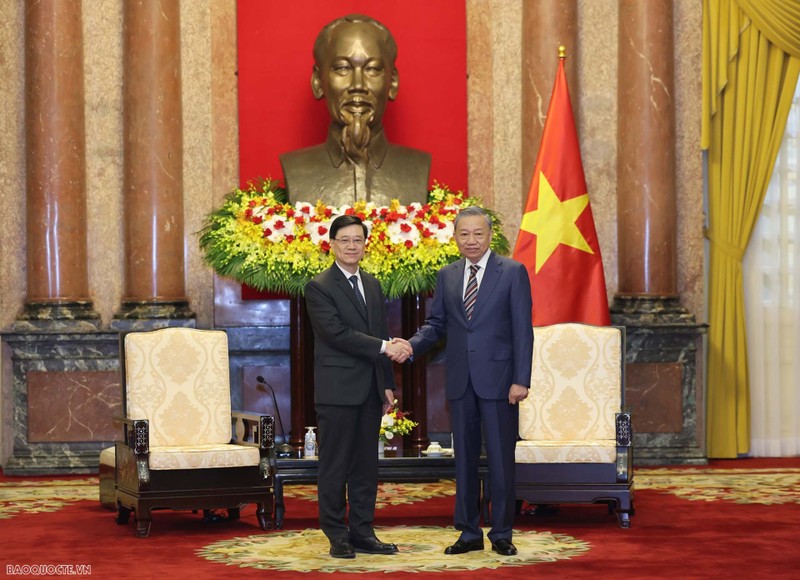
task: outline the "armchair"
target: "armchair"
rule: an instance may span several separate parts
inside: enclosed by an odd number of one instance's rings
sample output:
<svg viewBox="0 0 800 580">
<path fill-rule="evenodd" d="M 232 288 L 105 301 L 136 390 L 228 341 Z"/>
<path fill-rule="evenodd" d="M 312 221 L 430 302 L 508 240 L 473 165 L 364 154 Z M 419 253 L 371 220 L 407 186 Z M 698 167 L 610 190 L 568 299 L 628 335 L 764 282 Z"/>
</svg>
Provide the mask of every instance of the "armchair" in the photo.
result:
<svg viewBox="0 0 800 580">
<path fill-rule="evenodd" d="M 617 517 L 620 527 L 630 528 L 630 516 L 634 513 L 631 415 L 624 410 L 625 329 L 621 327 L 598 327 L 573 322 L 534 328 L 532 379 L 529 397 L 520 404 L 519 440 L 516 447 L 516 498 L 533 504 L 606 503 Z"/>
<path fill-rule="evenodd" d="M 115 491 L 118 524 L 126 524 L 133 511 L 137 524 L 137 537 L 147 537 L 150 531 L 151 511 L 156 509 L 195 510 L 227 509 L 230 518 L 238 519 L 240 507 L 248 502 L 257 504 L 257 519 L 262 530 L 270 529 L 274 498 L 274 417 L 231 411 L 227 335 L 224 331 L 171 327 L 151 331 L 126 333 L 120 335 L 120 361 L 122 374 L 123 440 L 115 445 Z"/>
</svg>

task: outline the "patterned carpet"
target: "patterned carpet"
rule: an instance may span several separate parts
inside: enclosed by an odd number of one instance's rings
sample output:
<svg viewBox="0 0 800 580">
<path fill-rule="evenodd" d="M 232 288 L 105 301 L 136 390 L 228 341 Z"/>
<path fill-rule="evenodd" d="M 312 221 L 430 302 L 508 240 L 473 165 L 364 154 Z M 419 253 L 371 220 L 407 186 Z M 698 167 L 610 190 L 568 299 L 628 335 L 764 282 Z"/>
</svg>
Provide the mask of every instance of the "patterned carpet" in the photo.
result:
<svg viewBox="0 0 800 580">
<path fill-rule="evenodd" d="M 488 543 L 486 550 L 452 558 L 443 556 L 442 548 L 453 542 L 459 533 L 449 525 L 454 487 L 451 481 L 419 484 L 384 484 L 380 485 L 377 508 L 392 524 L 376 528 L 381 540 L 398 544 L 401 553 L 392 556 L 360 555 L 353 560 L 334 560 L 328 556 L 328 541 L 315 526 L 316 488 L 310 485 L 290 485 L 285 488 L 289 518 L 301 527 L 242 535 L 242 526 L 229 528 L 234 534 L 220 534 L 218 540 L 194 545 L 195 558 L 232 568 L 279 572 L 408 573 L 459 572 L 516 568 L 549 562 L 581 560 L 597 548 L 596 542 L 585 540 L 586 534 L 548 531 L 538 522 L 535 529 L 522 523 L 515 529 L 514 542 L 520 551 L 517 557 L 502 557 L 492 552 Z M 800 468 L 709 468 L 642 468 L 636 471 L 636 491 L 670 495 L 683 502 L 720 502 L 727 504 L 770 506 L 800 504 Z M 94 477 L 64 479 L 17 480 L 8 477 L 0 481 L 0 520 L 58 511 L 87 500 L 98 502 L 98 479 Z M 632 518 L 632 530 L 617 530 L 612 516 L 598 524 L 620 538 L 630 537 L 636 528 L 641 506 L 637 505 L 637 515 Z M 422 518 L 423 514 L 430 521 L 444 525 L 404 525 L 403 520 Z M 431 506 L 435 506 L 436 518 L 430 519 Z M 104 511 L 103 522 L 111 518 L 110 512 Z"/>
</svg>

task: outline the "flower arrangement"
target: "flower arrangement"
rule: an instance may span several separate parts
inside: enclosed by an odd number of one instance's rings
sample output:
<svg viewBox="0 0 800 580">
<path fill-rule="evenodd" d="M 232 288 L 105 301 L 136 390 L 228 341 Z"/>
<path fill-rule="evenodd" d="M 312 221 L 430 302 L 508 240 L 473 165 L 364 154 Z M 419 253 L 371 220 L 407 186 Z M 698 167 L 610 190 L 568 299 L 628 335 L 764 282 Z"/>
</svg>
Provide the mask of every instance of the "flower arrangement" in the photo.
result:
<svg viewBox="0 0 800 580">
<path fill-rule="evenodd" d="M 429 193 L 427 203 L 402 205 L 395 199 L 387 207 L 364 202 L 336 207 L 306 202 L 287 203 L 284 190 L 272 181 L 266 180 L 243 189 L 237 189 L 227 195 L 221 207 L 210 214 L 199 238 L 205 261 L 220 275 L 233 278 L 255 289 L 286 293 L 293 296 L 302 295 L 306 283 L 333 263 L 328 234 L 330 224 L 338 215 L 355 214 L 363 220 L 369 231 L 364 257 L 359 265 L 380 280 L 385 294 L 390 299 L 434 290 L 437 270 L 460 257 L 453 235 L 453 221 L 461 208 L 480 203 L 462 192 L 454 192 L 437 182 Z M 494 219 L 492 249 L 503 254 L 508 253 L 508 242 L 502 231 L 500 222 L 488 208 Z"/>
<path fill-rule="evenodd" d="M 405 435 L 410 433 L 412 429 L 419 424 L 408 418 L 409 412 L 400 411 L 397 407 L 398 400 L 394 400 L 393 405 L 382 418 L 379 433 L 379 440 L 387 444 L 397 435 Z"/>
</svg>

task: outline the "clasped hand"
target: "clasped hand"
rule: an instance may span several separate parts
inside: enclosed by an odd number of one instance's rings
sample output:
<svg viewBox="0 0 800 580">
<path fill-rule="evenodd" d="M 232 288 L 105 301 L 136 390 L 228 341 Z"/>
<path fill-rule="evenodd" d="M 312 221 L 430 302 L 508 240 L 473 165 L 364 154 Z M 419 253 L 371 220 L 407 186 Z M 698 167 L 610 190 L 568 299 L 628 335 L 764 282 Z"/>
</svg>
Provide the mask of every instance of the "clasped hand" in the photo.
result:
<svg viewBox="0 0 800 580">
<path fill-rule="evenodd" d="M 385 354 L 393 361 L 399 363 L 405 362 L 409 357 L 413 355 L 413 350 L 410 344 L 407 340 L 401 338 L 395 337 L 386 345 Z"/>
</svg>

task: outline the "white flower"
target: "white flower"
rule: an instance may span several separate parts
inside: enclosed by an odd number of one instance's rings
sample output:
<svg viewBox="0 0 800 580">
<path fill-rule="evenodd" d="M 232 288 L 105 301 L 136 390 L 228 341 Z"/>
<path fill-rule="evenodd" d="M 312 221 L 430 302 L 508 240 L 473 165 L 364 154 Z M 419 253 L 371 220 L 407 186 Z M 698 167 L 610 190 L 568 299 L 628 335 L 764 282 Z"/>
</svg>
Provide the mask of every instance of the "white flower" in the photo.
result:
<svg viewBox="0 0 800 580">
<path fill-rule="evenodd" d="M 396 222 L 388 225 L 387 230 L 390 240 L 393 244 L 404 245 L 407 240 L 410 240 L 414 246 L 418 245 L 420 236 L 420 232 L 413 223 L 407 220 L 399 220 Z"/>
<path fill-rule="evenodd" d="M 387 428 L 394 426 L 395 423 L 393 415 L 385 414 L 382 418 L 381 425 L 382 427 Z"/>
<path fill-rule="evenodd" d="M 395 434 L 391 431 L 387 431 L 384 433 L 384 437 L 388 440 L 389 440 L 393 439 L 394 435 Z"/>
<path fill-rule="evenodd" d="M 295 209 L 297 213 L 300 213 L 306 217 L 312 217 L 316 215 L 315 206 L 307 202 L 295 202 Z"/>
<path fill-rule="evenodd" d="M 293 234 L 293 222 L 289 221 L 285 216 L 277 215 L 269 216 L 262 222 L 262 227 L 263 231 L 270 230 L 270 234 L 266 236 L 269 241 L 275 243 L 282 242 L 287 234 L 288 235 Z"/>
<path fill-rule="evenodd" d="M 309 235 L 313 243 L 318 245 L 323 241 L 329 241 L 329 233 L 330 225 L 332 220 L 316 222 L 308 222 L 304 224 L 304 228 Z"/>
<path fill-rule="evenodd" d="M 433 234 L 437 241 L 441 244 L 445 244 L 452 241 L 454 229 L 453 222 L 449 221 L 442 221 L 443 227 L 440 228 L 438 224 L 425 224 Z"/>
</svg>

